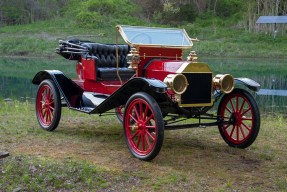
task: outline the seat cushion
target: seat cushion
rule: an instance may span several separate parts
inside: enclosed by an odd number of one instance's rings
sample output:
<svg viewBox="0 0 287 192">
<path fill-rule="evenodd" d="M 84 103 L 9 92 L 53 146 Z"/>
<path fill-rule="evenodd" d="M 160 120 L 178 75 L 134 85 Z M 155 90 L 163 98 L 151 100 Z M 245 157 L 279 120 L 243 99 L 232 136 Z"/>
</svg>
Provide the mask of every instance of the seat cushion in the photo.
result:
<svg viewBox="0 0 287 192">
<path fill-rule="evenodd" d="M 97 69 L 97 79 L 100 80 L 118 80 L 117 72 L 117 68 L 104 68 L 102 67 Z M 130 78 L 135 74 L 135 70 L 130 69 L 126 68 L 118 68 L 120 76 L 122 80 L 126 80 Z"/>
<path fill-rule="evenodd" d="M 119 63 L 119 67 L 123 68 L 128 67 L 126 57 L 130 50 L 130 47 L 127 45 L 119 45 L 117 46 L 113 44 L 109 44 L 91 43 L 86 43 L 82 44 L 83 47 L 87 47 L 89 51 L 89 55 L 92 56 L 94 56 L 98 59 L 96 59 L 97 64 L 97 68 L 107 67 L 111 68 L 115 68 L 116 66 L 116 48 L 118 48 L 118 55 Z"/>
</svg>

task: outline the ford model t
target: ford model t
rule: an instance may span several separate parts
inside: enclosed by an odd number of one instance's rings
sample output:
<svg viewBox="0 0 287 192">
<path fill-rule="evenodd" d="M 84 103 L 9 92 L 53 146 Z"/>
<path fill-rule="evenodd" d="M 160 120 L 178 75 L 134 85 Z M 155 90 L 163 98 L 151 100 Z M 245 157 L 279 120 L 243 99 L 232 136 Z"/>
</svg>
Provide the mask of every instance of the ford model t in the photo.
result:
<svg viewBox="0 0 287 192">
<path fill-rule="evenodd" d="M 103 114 L 114 109 L 117 116 L 122 123 L 128 149 L 134 156 L 142 160 L 150 160 L 157 156 L 162 146 L 164 135 L 164 130 L 212 126 L 218 126 L 221 136 L 228 145 L 240 148 L 246 148 L 254 142 L 258 134 L 260 126 L 260 114 L 256 103 L 249 91 L 258 91 L 260 85 L 251 79 L 245 78 L 234 78 L 229 74 L 214 74 L 206 63 L 198 62 L 195 52 L 191 51 L 186 60 L 183 56 L 183 50 L 192 48 L 192 40 L 184 30 L 128 26 L 116 26 L 116 44 L 103 44 L 86 41 L 76 40 L 60 41 L 56 52 L 67 59 L 76 61 L 76 71 L 78 76 L 77 80 L 72 80 L 60 71 L 56 70 L 39 71 L 31 82 L 39 86 L 36 98 L 36 116 L 41 127 L 46 130 L 51 131 L 57 128 L 61 115 L 61 107 L 66 106 L 71 109 L 88 114 Z M 181 121 L 191 118 L 199 119 L 196 123 L 188 120 L 184 125 Z M 217 113 L 209 112 L 213 106 L 218 106 Z M 119 44 L 119 33 L 126 44 Z"/>
</svg>

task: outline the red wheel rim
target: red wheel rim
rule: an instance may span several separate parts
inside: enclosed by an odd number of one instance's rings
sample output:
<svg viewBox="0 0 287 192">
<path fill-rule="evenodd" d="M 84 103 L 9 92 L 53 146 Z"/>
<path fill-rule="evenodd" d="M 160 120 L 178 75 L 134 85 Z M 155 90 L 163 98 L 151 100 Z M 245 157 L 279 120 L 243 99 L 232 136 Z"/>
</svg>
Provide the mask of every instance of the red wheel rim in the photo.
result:
<svg viewBox="0 0 287 192">
<path fill-rule="evenodd" d="M 224 124 L 221 128 L 226 138 L 227 139 L 231 142 L 235 144 L 240 144 L 246 141 L 250 136 L 251 135 L 254 124 L 254 112 L 252 107 L 248 99 L 244 96 L 240 94 L 232 94 L 227 97 L 223 103 L 220 111 L 220 115 L 222 118 L 223 116 L 225 121 L 230 121 L 230 124 Z"/>
<path fill-rule="evenodd" d="M 123 115 L 124 107 L 122 106 L 120 106 L 116 108 L 116 112 L 118 115 L 118 116 L 122 121 L 123 119 Z"/>
<path fill-rule="evenodd" d="M 40 87 L 37 96 L 37 111 L 39 119 L 40 120 L 42 125 L 47 127 L 50 126 L 54 118 L 55 112 L 55 102 L 54 95 L 49 85 L 44 85 Z"/>
<path fill-rule="evenodd" d="M 138 154 L 144 156 L 144 155 L 148 155 L 153 149 L 156 143 L 157 137 L 157 132 L 156 121 L 154 113 L 149 104 L 144 100 L 140 98 L 133 100 L 128 107 L 126 114 L 125 123 L 126 136 L 130 147 L 134 151 Z"/>
</svg>

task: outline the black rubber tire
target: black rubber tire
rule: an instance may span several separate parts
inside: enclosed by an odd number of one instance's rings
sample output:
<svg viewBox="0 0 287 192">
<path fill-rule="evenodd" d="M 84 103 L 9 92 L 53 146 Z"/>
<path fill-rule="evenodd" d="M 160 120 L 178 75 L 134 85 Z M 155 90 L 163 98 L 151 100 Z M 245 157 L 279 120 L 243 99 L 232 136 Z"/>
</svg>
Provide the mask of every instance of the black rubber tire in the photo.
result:
<svg viewBox="0 0 287 192">
<path fill-rule="evenodd" d="M 260 113 L 257 104 L 255 100 L 251 94 L 245 90 L 241 89 L 235 89 L 229 94 L 224 95 L 220 102 L 217 113 L 219 117 L 223 116 L 225 108 L 228 112 L 226 107 L 229 102 L 229 107 L 228 109 L 231 110 L 229 118 L 224 120 L 227 121 L 233 119 L 231 123 L 227 125 L 220 125 L 218 126 L 220 134 L 226 143 L 230 146 L 238 148 L 245 148 L 250 146 L 256 139 L 260 129 Z M 234 131 L 235 129 L 236 139 L 232 138 Z M 249 108 L 244 110 L 246 112 L 242 112 L 243 108 L 247 106 Z M 228 132 L 227 129 L 228 129 L 232 127 L 233 131 Z M 246 117 L 245 114 L 249 115 L 251 118 Z M 248 125 L 244 122 L 249 122 L 247 121 L 251 122 Z M 245 135 L 244 130 L 249 134 Z M 232 103 L 229 101 L 232 100 Z"/>
<path fill-rule="evenodd" d="M 125 105 L 124 120 L 124 125 L 123 123 L 125 137 L 128 148 L 132 155 L 140 160 L 149 161 L 153 159 L 157 156 L 161 149 L 163 141 L 164 135 L 164 123 L 162 115 L 160 108 L 154 98 L 148 94 L 144 92 L 140 92 L 131 96 L 127 102 L 126 107 Z M 138 101 L 141 101 L 148 105 L 149 110 L 151 110 L 147 112 L 154 114 L 153 115 L 152 123 L 151 121 L 146 121 L 146 126 L 149 127 L 153 126 L 155 131 L 151 132 L 156 135 L 154 141 L 146 154 L 140 154 L 136 148 L 140 149 L 133 144 L 135 144 L 132 138 L 130 139 L 128 138 L 131 133 L 133 128 L 129 128 L 132 122 L 134 125 L 138 126 L 137 130 L 140 130 L 140 125 L 135 123 L 136 122 L 129 118 L 129 112 L 132 112 L 130 108 L 131 107 L 135 106 L 134 103 Z M 145 135 L 141 137 L 137 136 L 139 140 L 148 138 L 149 137 Z M 148 115 L 143 113 L 144 114 L 139 114 L 140 117 L 144 115 L 146 119 Z M 150 131 L 147 135 L 151 135 Z M 139 120 L 141 118 L 138 118 L 138 122 Z M 150 117 L 152 116 L 151 114 Z M 144 143 L 143 146 L 145 145 Z"/>
<path fill-rule="evenodd" d="M 47 79 L 41 82 L 38 88 L 36 99 L 36 116 L 39 124 L 41 128 L 47 131 L 52 131 L 56 129 L 59 123 L 61 116 L 61 102 L 60 95 L 58 89 L 52 80 Z M 50 109 L 46 109 L 48 108 L 47 106 L 45 110 L 45 107 L 43 103 L 43 92 L 45 92 L 46 96 L 48 95 L 47 91 L 50 91 L 51 102 L 46 102 L 51 104 L 50 105 L 48 104 L 50 108 Z M 48 110 L 49 110 L 50 117 L 47 117 Z M 46 117 L 45 115 L 46 112 Z"/>
</svg>

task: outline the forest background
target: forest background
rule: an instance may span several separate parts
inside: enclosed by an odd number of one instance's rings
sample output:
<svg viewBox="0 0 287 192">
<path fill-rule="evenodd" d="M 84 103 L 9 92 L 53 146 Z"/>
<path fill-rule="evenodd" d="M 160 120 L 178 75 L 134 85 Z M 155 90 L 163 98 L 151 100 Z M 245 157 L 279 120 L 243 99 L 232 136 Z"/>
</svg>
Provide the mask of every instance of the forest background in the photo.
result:
<svg viewBox="0 0 287 192">
<path fill-rule="evenodd" d="M 5 39 L 0 45 L 0 55 L 28 55 L 40 54 L 46 56 L 50 55 L 51 51 L 55 46 L 56 40 L 72 35 L 103 35 L 100 41 L 112 43 L 115 36 L 111 29 L 118 24 L 173 27 L 178 27 L 185 28 L 190 36 L 195 38 L 199 38 L 202 42 L 195 46 L 195 50 L 204 55 L 221 56 L 259 57 L 285 57 L 287 48 L 286 41 L 287 27 L 282 24 L 277 26 L 276 38 L 274 40 L 274 25 L 268 24 L 259 25 L 255 23 L 259 16 L 266 15 L 286 15 L 287 5 L 287 0 L 175 0 L 81 0 L 1 0 L 0 5 L 0 34 Z M 27 34 L 25 39 L 22 35 Z"/>
</svg>

